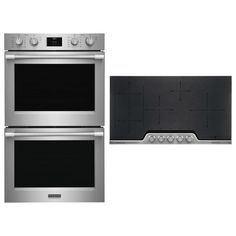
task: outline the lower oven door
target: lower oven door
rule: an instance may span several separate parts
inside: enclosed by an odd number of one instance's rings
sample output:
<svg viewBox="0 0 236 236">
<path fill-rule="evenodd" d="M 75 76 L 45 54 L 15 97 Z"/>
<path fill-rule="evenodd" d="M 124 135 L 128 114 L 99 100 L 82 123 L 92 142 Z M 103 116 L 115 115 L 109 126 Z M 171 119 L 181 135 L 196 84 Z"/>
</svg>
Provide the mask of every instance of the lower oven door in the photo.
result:
<svg viewBox="0 0 236 236">
<path fill-rule="evenodd" d="M 57 201 L 87 201 L 104 201 L 104 133 L 103 128 L 5 128 L 5 200 L 6 202 Z"/>
</svg>

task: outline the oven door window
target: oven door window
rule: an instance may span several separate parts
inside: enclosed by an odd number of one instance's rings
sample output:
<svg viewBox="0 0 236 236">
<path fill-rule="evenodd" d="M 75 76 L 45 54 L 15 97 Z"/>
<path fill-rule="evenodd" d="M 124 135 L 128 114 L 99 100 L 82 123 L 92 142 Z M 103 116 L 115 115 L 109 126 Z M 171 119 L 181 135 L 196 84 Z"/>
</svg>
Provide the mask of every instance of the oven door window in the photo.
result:
<svg viewBox="0 0 236 236">
<path fill-rule="evenodd" d="M 15 64 L 15 111 L 95 111 L 95 64 Z"/>
<path fill-rule="evenodd" d="M 45 187 L 95 187 L 95 175 L 94 146 L 95 144 L 93 140 L 84 141 L 86 140 L 39 140 L 24 141 L 18 140 L 14 142 L 15 150 L 14 159 L 15 157 L 15 166 L 14 170 L 15 176 L 15 187 Z"/>
</svg>

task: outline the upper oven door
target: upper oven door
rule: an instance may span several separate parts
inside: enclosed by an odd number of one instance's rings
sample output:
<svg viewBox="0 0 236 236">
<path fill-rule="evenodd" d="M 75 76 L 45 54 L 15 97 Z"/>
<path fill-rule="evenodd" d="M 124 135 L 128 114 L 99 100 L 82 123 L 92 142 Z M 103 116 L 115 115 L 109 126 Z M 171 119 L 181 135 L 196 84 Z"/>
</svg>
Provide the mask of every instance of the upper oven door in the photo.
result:
<svg viewBox="0 0 236 236">
<path fill-rule="evenodd" d="M 6 52 L 5 57 L 5 94 L 6 98 L 5 103 L 5 125 L 8 126 L 102 126 L 104 123 L 104 52 Z"/>
</svg>

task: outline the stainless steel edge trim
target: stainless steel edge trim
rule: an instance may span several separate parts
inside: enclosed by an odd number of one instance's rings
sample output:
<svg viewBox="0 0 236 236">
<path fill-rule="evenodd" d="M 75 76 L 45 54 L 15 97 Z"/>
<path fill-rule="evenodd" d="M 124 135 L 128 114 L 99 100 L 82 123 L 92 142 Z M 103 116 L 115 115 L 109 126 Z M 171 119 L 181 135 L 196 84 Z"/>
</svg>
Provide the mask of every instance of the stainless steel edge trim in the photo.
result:
<svg viewBox="0 0 236 236">
<path fill-rule="evenodd" d="M 169 143 L 156 143 L 158 142 L 154 143 L 145 142 L 142 140 L 110 140 L 110 144 L 171 144 Z M 199 142 L 195 143 L 197 142 L 189 143 L 180 143 L 183 144 L 230 144 L 232 143 L 231 140 L 199 140 Z M 180 144 L 178 143 L 171 143 L 174 144 Z"/>
<path fill-rule="evenodd" d="M 10 54 L 12 55 L 6 54 L 5 56 L 7 60 L 24 59 L 89 59 L 100 60 L 104 59 L 104 55 L 98 54 L 99 55 L 94 54 L 96 55 L 53 55 L 55 56 L 47 55 L 41 55 L 43 56 L 37 55 L 18 55 Z"/>
<path fill-rule="evenodd" d="M 198 139 L 196 135 L 193 133 L 147 133 L 144 138 L 143 140 L 110 140 L 110 144 L 230 144 L 233 142 L 230 140 L 202 140 Z M 182 142 L 178 142 L 176 138 L 179 136 L 184 136 L 184 140 Z M 168 142 L 167 137 L 168 136 L 174 136 L 174 138 L 173 142 Z M 165 138 L 163 142 L 159 142 L 158 140 L 158 136 L 164 136 L 164 138 Z M 194 139 L 190 142 L 187 142 L 186 139 L 187 136 L 190 136 Z M 150 136 L 155 136 L 155 141 L 151 142 L 149 140 Z"/>
<path fill-rule="evenodd" d="M 58 133 L 54 132 L 48 133 L 38 133 L 40 132 L 34 133 L 18 133 L 10 132 L 6 132 L 5 135 L 7 137 L 19 137 L 36 136 L 92 136 L 99 137 L 103 136 L 103 132 L 88 132 L 66 133 Z"/>
<path fill-rule="evenodd" d="M 100 54 L 96 55 L 94 55 L 94 59 L 96 60 L 97 58 L 99 60 L 104 59 L 104 55 Z"/>
</svg>

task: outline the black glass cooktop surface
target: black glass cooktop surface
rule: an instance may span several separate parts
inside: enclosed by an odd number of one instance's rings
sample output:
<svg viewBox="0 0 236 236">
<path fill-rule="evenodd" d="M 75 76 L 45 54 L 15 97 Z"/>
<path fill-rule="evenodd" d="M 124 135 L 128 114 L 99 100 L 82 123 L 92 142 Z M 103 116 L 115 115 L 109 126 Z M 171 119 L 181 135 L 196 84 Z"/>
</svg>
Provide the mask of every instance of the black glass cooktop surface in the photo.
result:
<svg viewBox="0 0 236 236">
<path fill-rule="evenodd" d="M 157 132 L 189 132 L 193 133 L 201 140 L 231 140 L 231 76 L 158 76 L 154 77 L 138 76 L 111 76 L 110 83 L 110 140 L 142 140 L 146 133 Z"/>
</svg>

